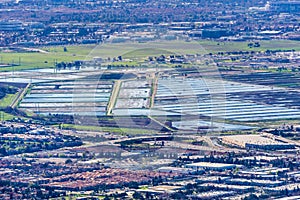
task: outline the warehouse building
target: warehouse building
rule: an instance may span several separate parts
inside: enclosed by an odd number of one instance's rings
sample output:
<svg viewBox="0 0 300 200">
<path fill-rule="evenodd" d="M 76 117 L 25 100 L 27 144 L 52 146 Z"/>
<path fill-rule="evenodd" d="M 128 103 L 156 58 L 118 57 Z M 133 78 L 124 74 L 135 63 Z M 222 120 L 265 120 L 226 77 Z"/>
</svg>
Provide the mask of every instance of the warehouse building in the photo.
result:
<svg viewBox="0 0 300 200">
<path fill-rule="evenodd" d="M 291 149 L 295 149 L 295 145 L 293 144 L 285 143 L 281 142 L 265 137 L 258 135 L 246 135 L 248 136 L 242 135 L 233 135 L 231 136 L 225 136 L 221 138 L 222 142 L 223 143 L 232 146 L 234 146 L 247 149 L 254 149 L 273 150 Z"/>
<path fill-rule="evenodd" d="M 187 168 L 191 168 L 198 171 L 203 170 L 211 170 L 218 171 L 231 170 L 239 166 L 236 165 L 234 164 L 215 163 L 207 162 L 198 162 L 196 163 L 186 164 L 185 167 Z"/>
</svg>

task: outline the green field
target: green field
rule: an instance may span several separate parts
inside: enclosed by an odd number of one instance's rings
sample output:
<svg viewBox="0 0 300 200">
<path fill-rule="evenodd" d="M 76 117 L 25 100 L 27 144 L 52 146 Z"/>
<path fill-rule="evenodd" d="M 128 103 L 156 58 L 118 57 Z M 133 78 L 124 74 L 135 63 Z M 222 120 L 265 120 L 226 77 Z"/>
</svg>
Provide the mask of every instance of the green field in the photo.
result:
<svg viewBox="0 0 300 200">
<path fill-rule="evenodd" d="M 18 93 L 14 94 L 6 94 L 6 96 L 0 100 L 0 107 L 4 107 L 3 108 L 10 106 L 11 104 L 14 100 L 18 94 Z"/>
<path fill-rule="evenodd" d="M 63 124 L 63 129 L 72 129 L 86 131 L 95 131 L 106 132 L 110 132 L 122 134 L 134 134 L 132 135 L 141 134 L 152 134 L 156 133 L 155 131 L 146 129 L 125 128 L 104 127 L 92 126 L 75 125 L 71 124 Z"/>
<path fill-rule="evenodd" d="M 256 51 L 277 50 L 291 50 L 293 49 L 297 51 L 300 51 L 300 42 L 298 41 L 284 40 L 267 40 L 259 41 L 260 45 L 260 47 L 255 47 L 249 48 L 247 44 L 251 42 L 234 42 L 230 41 L 224 42 L 218 42 L 214 41 L 202 40 L 203 41 L 199 41 L 199 43 L 207 52 L 212 53 L 222 52 L 229 51 Z"/>
<path fill-rule="evenodd" d="M 106 43 L 99 45 L 77 45 L 67 46 L 67 52 L 64 52 L 64 46 L 44 47 L 40 49 L 44 50 L 47 53 L 37 53 L 39 52 L 32 53 L 0 52 L 1 63 L 10 64 L 21 64 L 20 66 L 8 67 L 1 67 L 0 71 L 7 71 L 37 68 L 45 68 L 54 67 L 55 59 L 58 63 L 63 61 L 67 62 L 79 60 L 89 60 L 95 57 L 107 58 L 111 58 L 119 56 L 133 60 L 142 61 L 149 56 L 159 56 L 163 54 L 167 55 L 174 54 L 196 54 L 213 53 L 229 51 L 254 51 L 279 50 L 293 50 L 300 51 L 300 42 L 298 41 L 281 40 L 259 41 L 261 46 L 257 48 L 249 48 L 247 44 L 250 42 L 234 42 L 228 41 L 224 42 L 220 42 L 208 40 L 190 41 L 177 40 L 175 41 L 156 41 L 144 43 L 136 43 L 132 42 L 120 43 Z M 135 62 L 129 63 L 131 66 Z"/>
<path fill-rule="evenodd" d="M 7 120 L 11 120 L 15 118 L 16 118 L 16 116 L 6 113 L 2 111 L 0 111 L 0 120 L 6 121 Z"/>
<path fill-rule="evenodd" d="M 85 56 L 79 56 L 71 54 L 67 52 L 61 53 L 49 52 L 51 53 L 0 53 L 1 59 L 3 63 L 8 64 L 12 64 L 19 65 L 20 63 L 20 66 L 8 67 L 4 67 L 0 68 L 0 71 L 12 71 L 12 70 L 16 71 L 26 69 L 43 68 L 47 68 L 54 67 L 54 63 L 56 59 L 57 62 L 61 62 L 63 61 L 68 62 L 77 60 L 81 60 L 85 59 Z"/>
<path fill-rule="evenodd" d="M 0 108 L 5 108 L 11 105 L 11 104 L 14 100 L 18 94 L 19 93 L 14 93 L 16 94 L 6 94 L 6 96 L 4 98 L 0 99 Z M 2 111 L 0 111 L 0 120 L 10 120 L 16 117 L 17 116 L 15 116 L 11 114 L 6 113 Z"/>
</svg>

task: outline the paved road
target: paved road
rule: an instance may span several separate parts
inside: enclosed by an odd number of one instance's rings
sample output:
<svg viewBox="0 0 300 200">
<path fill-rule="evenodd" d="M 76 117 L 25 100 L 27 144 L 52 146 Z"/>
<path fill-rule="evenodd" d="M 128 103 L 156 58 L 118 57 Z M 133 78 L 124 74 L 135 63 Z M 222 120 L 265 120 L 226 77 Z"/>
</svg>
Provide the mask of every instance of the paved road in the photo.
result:
<svg viewBox="0 0 300 200">
<path fill-rule="evenodd" d="M 15 108 L 25 95 L 28 89 L 31 85 L 29 82 L 26 87 L 21 90 L 13 101 L 10 106 L 11 108 Z"/>
<path fill-rule="evenodd" d="M 114 107 L 117 100 L 118 95 L 120 90 L 121 85 L 121 81 L 120 80 L 116 80 L 114 84 L 113 91 L 112 89 L 111 95 L 108 106 L 107 107 L 107 115 L 111 115 L 112 114 L 112 110 Z"/>
</svg>

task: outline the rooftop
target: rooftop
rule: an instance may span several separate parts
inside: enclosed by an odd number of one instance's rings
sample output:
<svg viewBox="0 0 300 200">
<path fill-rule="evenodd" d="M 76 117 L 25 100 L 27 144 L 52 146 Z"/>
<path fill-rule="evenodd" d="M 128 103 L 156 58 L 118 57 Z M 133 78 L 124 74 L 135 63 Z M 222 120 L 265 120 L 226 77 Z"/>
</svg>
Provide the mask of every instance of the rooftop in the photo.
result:
<svg viewBox="0 0 300 200">
<path fill-rule="evenodd" d="M 233 168 L 237 166 L 234 164 L 229 164 L 219 163 L 203 162 L 198 162 L 196 163 L 188 164 L 185 166 L 189 167 L 193 167 L 208 168 Z"/>
<path fill-rule="evenodd" d="M 246 135 L 248 136 L 242 135 L 232 135 L 230 136 L 225 136 L 221 138 L 224 140 L 230 140 L 235 143 L 249 144 L 266 145 L 287 145 L 287 143 L 279 142 L 275 140 L 265 137 L 258 135 Z"/>
</svg>

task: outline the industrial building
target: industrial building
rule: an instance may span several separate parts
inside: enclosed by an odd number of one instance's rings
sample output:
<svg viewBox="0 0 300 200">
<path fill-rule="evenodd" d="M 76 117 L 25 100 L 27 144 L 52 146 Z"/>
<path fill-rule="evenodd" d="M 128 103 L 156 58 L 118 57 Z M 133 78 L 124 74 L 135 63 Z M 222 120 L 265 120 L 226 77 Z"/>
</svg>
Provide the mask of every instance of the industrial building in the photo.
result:
<svg viewBox="0 0 300 200">
<path fill-rule="evenodd" d="M 254 149 L 273 150 L 292 149 L 294 149 L 296 145 L 292 144 L 286 143 L 281 142 L 265 137 L 258 135 L 246 135 L 248 136 L 242 135 L 234 135 L 230 136 L 225 136 L 221 138 L 222 142 L 223 143 L 232 146 L 236 146 L 241 148 L 250 149 Z"/>
<path fill-rule="evenodd" d="M 186 168 L 172 167 L 162 167 L 157 170 L 160 172 L 174 173 L 181 174 L 192 174 L 196 172 L 196 170 L 190 168 Z"/>
<path fill-rule="evenodd" d="M 206 162 L 199 162 L 195 163 L 187 164 L 184 166 L 187 168 L 191 168 L 198 171 L 201 170 L 209 170 L 220 171 L 229 170 L 233 169 L 237 167 L 237 165 L 233 164 L 216 163 Z"/>
</svg>

